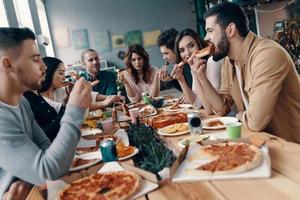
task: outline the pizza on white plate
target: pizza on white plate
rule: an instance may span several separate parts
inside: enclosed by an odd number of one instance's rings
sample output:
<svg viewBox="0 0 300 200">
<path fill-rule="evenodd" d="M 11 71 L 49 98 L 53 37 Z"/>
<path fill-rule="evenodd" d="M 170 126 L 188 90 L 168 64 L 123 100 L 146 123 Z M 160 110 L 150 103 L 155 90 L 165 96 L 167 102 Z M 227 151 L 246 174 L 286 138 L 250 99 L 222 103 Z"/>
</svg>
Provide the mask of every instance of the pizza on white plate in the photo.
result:
<svg viewBox="0 0 300 200">
<path fill-rule="evenodd" d="M 73 182 L 68 186 L 62 190 L 59 194 L 60 200 L 118 200 L 123 200 L 128 199 L 134 195 L 138 191 L 140 187 L 140 177 L 136 173 L 128 171 L 119 171 L 115 172 L 97 173 L 84 178 L 79 179 Z"/>
<path fill-rule="evenodd" d="M 209 161 L 208 163 L 201 165 L 196 168 L 188 171 L 209 175 L 224 175 L 241 173 L 255 168 L 261 164 L 262 160 L 262 154 L 260 150 L 255 146 L 250 144 L 244 143 L 226 142 L 224 143 L 214 144 L 201 148 L 200 153 L 191 159 L 208 159 Z"/>
</svg>

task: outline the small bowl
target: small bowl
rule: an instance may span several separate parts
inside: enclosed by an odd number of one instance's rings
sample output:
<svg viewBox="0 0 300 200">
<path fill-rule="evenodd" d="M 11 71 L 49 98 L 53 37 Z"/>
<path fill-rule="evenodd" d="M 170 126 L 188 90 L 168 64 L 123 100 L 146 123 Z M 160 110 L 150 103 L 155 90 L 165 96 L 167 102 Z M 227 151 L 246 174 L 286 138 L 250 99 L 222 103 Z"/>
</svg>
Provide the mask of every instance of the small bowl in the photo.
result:
<svg viewBox="0 0 300 200">
<path fill-rule="evenodd" d="M 154 99 L 150 100 L 150 104 L 154 107 L 157 108 L 161 108 L 162 107 L 164 103 L 164 99 L 162 98 L 158 98 L 160 99 Z"/>
</svg>

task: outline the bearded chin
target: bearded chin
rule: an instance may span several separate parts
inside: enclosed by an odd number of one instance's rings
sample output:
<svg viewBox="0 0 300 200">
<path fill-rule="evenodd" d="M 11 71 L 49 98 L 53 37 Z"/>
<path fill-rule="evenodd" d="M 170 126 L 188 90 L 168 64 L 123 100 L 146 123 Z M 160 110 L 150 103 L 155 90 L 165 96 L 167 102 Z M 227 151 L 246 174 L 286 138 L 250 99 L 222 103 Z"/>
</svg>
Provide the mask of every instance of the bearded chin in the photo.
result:
<svg viewBox="0 0 300 200">
<path fill-rule="evenodd" d="M 222 36 L 221 41 L 217 46 L 217 47 L 219 50 L 219 51 L 214 53 L 213 55 L 213 59 L 214 61 L 218 61 L 222 59 L 227 56 L 229 52 L 230 44 L 227 38 L 225 33 L 223 33 Z"/>
</svg>

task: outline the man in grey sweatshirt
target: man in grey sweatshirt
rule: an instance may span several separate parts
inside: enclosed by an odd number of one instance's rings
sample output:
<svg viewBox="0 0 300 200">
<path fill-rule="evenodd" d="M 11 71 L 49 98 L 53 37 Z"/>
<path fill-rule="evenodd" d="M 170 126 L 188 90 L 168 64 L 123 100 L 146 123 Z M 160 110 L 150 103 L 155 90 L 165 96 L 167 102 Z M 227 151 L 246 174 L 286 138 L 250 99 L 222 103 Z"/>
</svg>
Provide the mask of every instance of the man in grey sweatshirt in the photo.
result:
<svg viewBox="0 0 300 200">
<path fill-rule="evenodd" d="M 1 82 L 0 87 L 0 200 L 7 192 L 11 184 L 16 181 L 21 181 L 33 184 L 44 184 L 46 179 L 58 179 L 68 172 L 71 165 L 77 144 L 80 138 L 80 127 L 87 109 L 91 102 L 91 85 L 82 79 L 76 83 L 70 95 L 66 110 L 61 122 L 61 127 L 57 136 L 52 144 L 35 121 L 29 104 L 26 99 L 22 96 L 25 91 L 30 90 L 36 90 L 41 86 L 41 82 L 44 80 L 46 67 L 42 61 L 38 48 L 35 42 L 35 35 L 29 28 L 0 28 L 0 78 Z"/>
</svg>

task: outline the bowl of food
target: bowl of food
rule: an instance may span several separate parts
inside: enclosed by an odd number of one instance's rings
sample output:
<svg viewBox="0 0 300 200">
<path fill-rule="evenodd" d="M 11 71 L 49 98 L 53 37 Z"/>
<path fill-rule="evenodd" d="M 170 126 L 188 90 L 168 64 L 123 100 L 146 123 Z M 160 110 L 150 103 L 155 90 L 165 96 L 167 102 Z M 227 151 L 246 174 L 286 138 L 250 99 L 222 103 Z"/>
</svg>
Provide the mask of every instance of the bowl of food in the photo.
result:
<svg viewBox="0 0 300 200">
<path fill-rule="evenodd" d="M 162 98 L 154 98 L 150 100 L 150 104 L 154 107 L 157 108 L 161 108 L 162 107 L 164 103 L 164 99 Z"/>
</svg>

